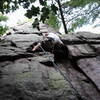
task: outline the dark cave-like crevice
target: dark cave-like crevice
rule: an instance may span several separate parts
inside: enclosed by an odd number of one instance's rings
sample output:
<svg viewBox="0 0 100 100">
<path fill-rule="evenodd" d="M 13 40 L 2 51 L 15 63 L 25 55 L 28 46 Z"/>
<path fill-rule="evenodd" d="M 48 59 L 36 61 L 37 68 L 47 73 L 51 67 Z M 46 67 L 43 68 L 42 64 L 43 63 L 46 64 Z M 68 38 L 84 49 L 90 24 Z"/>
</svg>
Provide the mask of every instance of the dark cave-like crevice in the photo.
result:
<svg viewBox="0 0 100 100">
<path fill-rule="evenodd" d="M 0 56 L 0 62 L 9 61 L 14 61 L 18 59 L 24 58 L 33 57 L 35 55 L 30 53 L 31 54 L 24 53 L 26 54 L 20 54 L 13 56 L 8 55 L 7 57 L 7 55 L 3 56 Z"/>
<path fill-rule="evenodd" d="M 39 62 L 42 64 L 46 66 L 53 67 L 54 66 L 52 61 L 46 61 L 44 62 Z"/>
</svg>

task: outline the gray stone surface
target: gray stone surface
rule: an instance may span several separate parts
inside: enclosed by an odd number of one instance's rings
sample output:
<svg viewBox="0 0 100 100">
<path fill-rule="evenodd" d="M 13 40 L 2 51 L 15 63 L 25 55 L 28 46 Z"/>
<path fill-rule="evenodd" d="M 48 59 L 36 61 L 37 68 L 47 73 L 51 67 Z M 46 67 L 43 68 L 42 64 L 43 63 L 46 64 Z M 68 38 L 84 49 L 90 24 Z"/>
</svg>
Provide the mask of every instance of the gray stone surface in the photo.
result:
<svg viewBox="0 0 100 100">
<path fill-rule="evenodd" d="M 35 27 L 33 30 L 32 23 L 31 22 L 28 22 L 24 23 L 20 25 L 14 27 L 13 29 L 16 30 L 17 35 L 18 33 L 21 34 L 28 34 L 39 33 L 39 32 Z"/>
<path fill-rule="evenodd" d="M 77 97 L 75 89 L 76 90 L 77 90 L 81 97 L 86 99 L 84 100 L 100 100 L 100 70 L 99 72 L 100 66 L 99 67 L 100 59 L 100 52 L 99 48 L 100 48 L 99 40 L 100 42 L 99 35 L 95 35 L 91 33 L 82 32 L 75 34 L 73 34 L 65 35 L 61 37 L 64 43 L 68 48 L 69 52 L 69 59 L 65 59 L 61 62 L 57 62 L 58 67 L 62 72 L 65 77 L 70 80 L 68 81 L 64 79 L 64 78 L 54 66 L 51 60 L 55 61 L 54 60 L 54 54 L 49 52 L 48 55 L 42 52 L 33 52 L 29 53 L 26 49 L 32 44 L 37 41 L 42 41 L 42 36 L 34 33 L 39 33 L 32 29 L 32 27 L 29 23 L 29 25 L 25 24 L 17 27 L 13 27 L 17 30 L 15 32 L 9 35 L 5 35 L 1 41 L 0 42 L 0 100 L 81 100 Z M 46 31 L 50 32 L 54 31 L 46 25 L 42 24 L 40 27 L 42 32 Z M 73 88 L 69 83 L 69 82 L 70 81 L 73 86 Z"/>
<path fill-rule="evenodd" d="M 79 60 L 78 63 L 79 66 L 84 72 L 94 83 L 99 90 L 100 90 L 100 58 L 96 57 L 98 58 L 92 58 Z"/>
<path fill-rule="evenodd" d="M 95 34 L 88 32 L 80 32 L 76 34 L 71 34 L 63 35 L 62 37 L 62 41 L 66 44 L 71 44 L 69 45 L 76 44 L 88 44 L 86 43 L 91 44 L 91 43 L 94 44 L 100 44 L 100 34 Z"/>
<path fill-rule="evenodd" d="M 20 100 L 20 98 L 23 98 L 25 100 L 44 100 L 52 100 L 52 99 L 56 100 L 58 98 L 59 98 L 58 100 L 62 100 L 71 98 L 72 96 L 75 100 L 76 97 L 73 94 L 72 89 L 69 85 L 60 74 L 60 73 L 56 71 L 53 67 L 45 66 L 41 64 L 36 60 L 35 60 L 32 58 L 28 59 L 23 59 L 17 60 L 13 62 L 6 62 L 6 64 L 5 65 L 1 64 L 1 71 L 3 74 L 1 75 L 0 82 L 0 87 L 3 87 L 0 90 L 1 93 L 0 98 L 2 99 L 9 100 L 7 99 L 13 100 L 13 98 L 17 98 L 15 99 Z M 7 91 L 11 91 L 9 92 L 7 94 Z M 62 98 L 64 99 L 59 99 Z M 70 94 L 69 92 L 70 90 Z M 40 60 L 40 57 L 39 58 Z"/>
<path fill-rule="evenodd" d="M 12 35 L 7 35 L 5 38 L 5 40 L 11 41 L 15 43 L 17 47 L 19 47 L 23 49 L 25 49 L 29 47 L 29 45 L 30 45 L 35 42 L 40 41 L 42 41 L 43 37 L 42 39 L 42 36 L 38 36 L 37 34 L 24 34 L 26 35 L 20 34 L 10 34 Z"/>
</svg>

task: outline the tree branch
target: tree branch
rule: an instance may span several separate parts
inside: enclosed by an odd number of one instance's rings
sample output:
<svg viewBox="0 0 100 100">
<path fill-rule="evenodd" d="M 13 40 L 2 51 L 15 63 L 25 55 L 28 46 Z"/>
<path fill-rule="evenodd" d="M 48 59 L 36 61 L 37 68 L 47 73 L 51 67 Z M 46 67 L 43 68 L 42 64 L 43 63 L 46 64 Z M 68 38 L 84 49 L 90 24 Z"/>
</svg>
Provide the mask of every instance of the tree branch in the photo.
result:
<svg viewBox="0 0 100 100">
<path fill-rule="evenodd" d="M 80 14 L 76 16 L 75 16 L 69 20 L 68 19 L 67 24 L 74 19 L 75 19 L 80 16 L 87 16 L 88 15 L 100 7 L 100 5 L 97 6 L 88 12 L 87 12 L 84 14 Z"/>
</svg>

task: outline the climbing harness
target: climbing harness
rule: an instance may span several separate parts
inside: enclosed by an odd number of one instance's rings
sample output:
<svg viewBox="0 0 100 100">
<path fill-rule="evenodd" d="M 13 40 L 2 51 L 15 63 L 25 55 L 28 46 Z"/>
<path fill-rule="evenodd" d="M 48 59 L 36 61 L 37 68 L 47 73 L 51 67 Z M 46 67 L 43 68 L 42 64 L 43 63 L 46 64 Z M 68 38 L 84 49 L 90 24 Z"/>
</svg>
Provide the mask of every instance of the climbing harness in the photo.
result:
<svg viewBox="0 0 100 100">
<path fill-rule="evenodd" d="M 53 59 L 52 61 L 52 59 L 49 55 L 49 60 L 52 62 L 54 67 L 56 68 L 66 81 L 70 84 L 71 88 L 73 88 L 73 89 L 75 92 L 75 94 L 79 100 L 87 100 L 81 96 L 76 89 L 72 84 L 70 78 L 67 76 L 69 75 L 65 76 L 64 74 L 60 69 L 56 63 L 55 63 Z M 40 47 L 44 53 L 45 54 L 47 55 L 48 54 L 42 47 L 41 45 Z"/>
</svg>

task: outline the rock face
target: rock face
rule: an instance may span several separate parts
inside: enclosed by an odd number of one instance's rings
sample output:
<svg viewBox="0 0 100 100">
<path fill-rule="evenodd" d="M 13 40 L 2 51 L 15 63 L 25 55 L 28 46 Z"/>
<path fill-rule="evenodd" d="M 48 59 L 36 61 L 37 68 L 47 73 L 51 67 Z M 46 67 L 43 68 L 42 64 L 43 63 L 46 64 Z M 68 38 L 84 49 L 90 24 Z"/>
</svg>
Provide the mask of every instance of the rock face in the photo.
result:
<svg viewBox="0 0 100 100">
<path fill-rule="evenodd" d="M 54 61 L 54 54 L 51 52 L 44 53 L 43 51 L 39 52 L 27 52 L 27 48 L 28 48 L 34 43 L 39 41 L 43 41 L 43 37 L 39 34 L 42 33 L 35 29 L 35 30 L 25 24 L 25 26 L 15 27 L 14 29 L 14 33 L 7 35 L 2 38 L 4 39 L 0 41 L 0 100 L 100 100 L 100 35 L 98 35 L 86 32 L 82 32 L 75 34 L 71 34 L 62 36 L 62 40 L 66 46 L 65 51 L 66 51 L 67 46 L 69 51 L 68 53 L 68 57 L 66 60 L 65 58 L 61 61 L 60 62 L 56 62 L 56 66 L 52 61 Z M 50 29 L 52 28 L 47 27 L 47 25 L 41 24 L 40 28 L 42 32 L 49 31 L 54 31 Z M 54 52 L 58 53 L 57 52 L 62 50 L 62 47 L 61 49 L 58 49 Z M 65 55 L 67 58 L 66 54 Z M 58 55 L 61 56 L 63 55 Z"/>
</svg>

